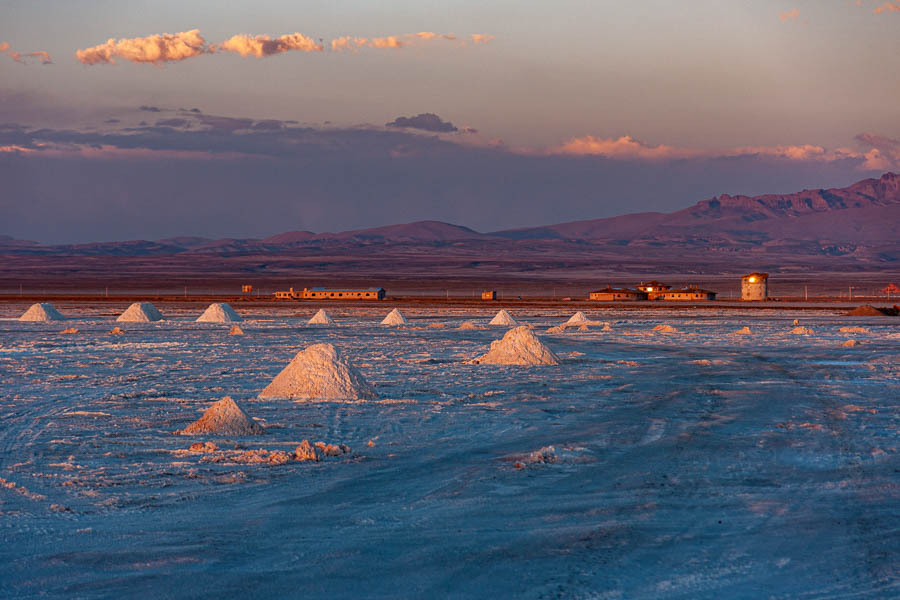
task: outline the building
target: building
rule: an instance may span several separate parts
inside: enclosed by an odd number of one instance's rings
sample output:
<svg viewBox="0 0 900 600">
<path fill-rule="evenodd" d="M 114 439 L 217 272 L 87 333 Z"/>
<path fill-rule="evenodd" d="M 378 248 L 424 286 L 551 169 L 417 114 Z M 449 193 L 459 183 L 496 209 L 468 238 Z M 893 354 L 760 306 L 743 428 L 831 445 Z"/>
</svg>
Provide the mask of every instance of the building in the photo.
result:
<svg viewBox="0 0 900 600">
<path fill-rule="evenodd" d="M 640 301 L 647 300 L 648 296 L 647 292 L 638 289 L 622 288 L 613 288 L 608 286 L 604 289 L 589 292 L 589 299 L 595 301 Z"/>
<path fill-rule="evenodd" d="M 386 294 L 384 288 L 331 288 L 315 287 L 310 289 L 305 288 L 301 291 L 297 291 L 291 288 L 287 291 L 275 291 L 275 299 L 355 299 L 378 300 L 384 299 Z"/>
<path fill-rule="evenodd" d="M 668 285 L 655 280 L 647 282 L 641 282 L 637 287 L 637 289 L 647 293 L 648 299 L 653 300 L 661 297 L 661 293 L 671 289 L 671 286 Z"/>
<path fill-rule="evenodd" d="M 678 289 L 668 289 L 660 293 L 657 298 L 661 300 L 672 301 L 712 301 L 716 299 L 716 292 L 714 292 L 696 287 L 686 287 Z"/>
<path fill-rule="evenodd" d="M 253 285 L 248 285 L 244 284 L 246 285 L 242 285 L 241 289 L 242 293 L 247 294 L 252 293 L 253 289 Z"/>
<path fill-rule="evenodd" d="M 752 273 L 742 277 L 741 282 L 741 299 L 744 301 L 765 301 L 768 297 L 768 290 L 767 285 L 768 273 Z"/>
<path fill-rule="evenodd" d="M 496 300 L 497 298 L 497 292 L 494 290 L 487 290 L 482 292 L 481 297 L 482 300 Z"/>
</svg>

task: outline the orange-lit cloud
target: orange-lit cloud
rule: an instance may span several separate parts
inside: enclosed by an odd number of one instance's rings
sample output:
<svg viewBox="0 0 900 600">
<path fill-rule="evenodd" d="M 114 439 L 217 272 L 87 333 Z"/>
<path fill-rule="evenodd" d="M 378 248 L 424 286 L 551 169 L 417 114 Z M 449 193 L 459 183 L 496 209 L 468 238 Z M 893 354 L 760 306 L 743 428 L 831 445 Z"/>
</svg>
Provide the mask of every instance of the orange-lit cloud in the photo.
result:
<svg viewBox="0 0 900 600">
<path fill-rule="evenodd" d="M 796 20 L 798 19 L 800 14 L 799 9 L 794 9 L 789 11 L 779 12 L 779 18 L 781 21 Z"/>
<path fill-rule="evenodd" d="M 112 37 L 103 44 L 76 51 L 76 59 L 83 64 L 90 65 L 105 63 L 114 64 L 117 58 L 137 63 L 148 63 L 156 65 L 167 62 L 179 61 L 212 52 L 197 28 L 189 31 L 173 34 L 163 33 L 145 37 L 116 40 Z"/>
<path fill-rule="evenodd" d="M 831 162 L 849 159 L 865 160 L 861 167 L 874 170 L 892 168 L 900 164 L 900 142 L 871 134 L 862 134 L 855 139 L 862 144 L 873 148 L 867 152 L 861 152 L 848 148 L 827 149 L 821 146 L 812 144 L 765 146 L 747 146 L 723 149 L 701 149 L 649 144 L 628 136 L 606 138 L 590 136 L 576 137 L 548 150 L 543 154 L 559 154 L 593 156 L 621 160 L 637 160 L 658 161 L 694 158 L 730 158 L 754 156 L 791 161 L 812 162 Z M 534 150 L 522 149 L 522 153 L 534 153 Z"/>
<path fill-rule="evenodd" d="M 875 14 L 879 14 L 889 12 L 900 12 L 900 1 L 885 1 L 883 4 L 875 8 L 873 11 Z"/>
<path fill-rule="evenodd" d="M 492 35 L 476 34 L 471 34 L 470 38 L 473 44 L 486 44 L 490 42 L 496 38 Z"/>
<path fill-rule="evenodd" d="M 414 45 L 420 42 L 442 41 L 451 42 L 462 46 L 466 43 L 453 34 L 444 34 L 426 31 L 415 33 L 368 38 L 364 37 L 344 36 L 336 38 L 331 41 L 331 50 L 336 51 L 356 51 L 361 48 L 396 49 Z M 494 38 L 494 36 L 487 36 L 474 33 L 471 37 L 474 43 L 486 43 Z"/>
<path fill-rule="evenodd" d="M 43 64 L 52 64 L 51 58 L 48 52 L 44 51 L 36 51 L 23 54 L 12 50 L 10 44 L 6 42 L 0 42 L 0 53 L 4 53 L 14 61 L 23 65 L 29 64 L 26 58 L 37 58 Z"/>
<path fill-rule="evenodd" d="M 235 52 L 244 57 L 251 56 L 261 58 L 290 51 L 314 52 L 323 50 L 323 46 L 314 40 L 300 33 L 294 33 L 281 36 L 274 39 L 267 35 L 252 36 L 241 34 L 232 37 L 221 44 L 218 48 L 226 51 Z"/>
<path fill-rule="evenodd" d="M 572 138 L 561 145 L 550 150 L 551 154 L 594 155 L 619 159 L 641 159 L 660 160 L 690 157 L 700 155 L 698 151 L 664 145 L 650 145 L 626 135 L 618 138 L 605 138 L 590 136 Z"/>
</svg>

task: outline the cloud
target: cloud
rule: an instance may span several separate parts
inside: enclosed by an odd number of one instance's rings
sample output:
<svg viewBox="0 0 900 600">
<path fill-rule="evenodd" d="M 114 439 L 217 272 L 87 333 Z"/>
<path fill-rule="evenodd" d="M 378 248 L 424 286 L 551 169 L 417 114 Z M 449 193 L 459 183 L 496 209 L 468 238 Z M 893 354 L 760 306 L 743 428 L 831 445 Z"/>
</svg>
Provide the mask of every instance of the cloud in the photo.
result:
<svg viewBox="0 0 900 600">
<path fill-rule="evenodd" d="M 466 45 L 450 32 L 446 34 L 424 31 L 423 32 L 367 38 L 369 37 L 342 36 L 331 40 L 330 46 L 333 51 L 356 51 L 361 48 L 390 49 L 397 49 L 415 45 L 422 42 L 442 41 L 454 43 L 458 45 Z M 485 43 L 495 36 L 483 36 L 475 33 L 472 37 L 473 43 Z"/>
<path fill-rule="evenodd" d="M 474 33 L 476 34 L 471 34 L 470 38 L 473 44 L 486 44 L 494 40 L 496 36 L 492 35 L 488 35 L 480 34 Z"/>
<path fill-rule="evenodd" d="M 141 105 L 138 110 L 145 112 L 151 112 L 158 113 L 163 111 L 159 107 L 146 105 Z"/>
<path fill-rule="evenodd" d="M 652 145 L 626 135 L 618 138 L 607 138 L 588 136 L 572 138 L 559 146 L 547 150 L 542 154 L 558 154 L 596 156 L 617 160 L 668 161 L 683 159 L 707 159 L 752 157 L 794 162 L 813 162 L 824 163 L 848 160 L 857 161 L 861 169 L 872 170 L 895 168 L 900 164 L 900 142 L 871 134 L 861 134 L 855 138 L 857 142 L 870 147 L 876 152 L 870 157 L 868 153 L 844 147 L 831 150 L 819 145 L 810 144 L 763 146 L 744 146 L 722 149 L 705 149 L 676 147 L 663 144 Z M 518 150 L 524 153 L 535 153 L 530 149 Z"/>
<path fill-rule="evenodd" d="M 800 13 L 799 9 L 796 8 L 789 11 L 780 12 L 778 16 L 781 21 L 796 20 L 799 18 Z"/>
<path fill-rule="evenodd" d="M 0 53 L 4 53 L 17 63 L 24 65 L 28 65 L 30 63 L 25 59 L 30 58 L 35 58 L 39 59 L 40 63 L 44 65 L 48 65 L 53 64 L 50 54 L 45 51 L 35 51 L 23 54 L 12 50 L 10 44 L 6 42 L 0 42 Z"/>
<path fill-rule="evenodd" d="M 290 51 L 315 52 L 322 52 L 323 45 L 300 33 L 294 33 L 281 36 L 274 39 L 267 35 L 248 36 L 243 34 L 235 35 L 221 44 L 219 48 L 223 50 L 237 53 L 244 57 L 251 56 L 261 58 Z"/>
<path fill-rule="evenodd" d="M 885 1 L 883 4 L 877 7 L 873 10 L 874 14 L 878 14 L 890 12 L 900 12 L 900 1 Z"/>
<path fill-rule="evenodd" d="M 158 120 L 155 125 L 157 127 L 188 127 L 191 125 L 191 121 L 187 119 L 177 118 L 166 119 Z"/>
<path fill-rule="evenodd" d="M 412 117 L 398 117 L 392 122 L 386 123 L 386 127 L 397 128 L 410 128 L 435 132 L 455 132 L 459 129 L 451 123 L 442 120 L 438 115 L 431 113 L 422 113 Z"/>
<path fill-rule="evenodd" d="M 76 59 L 85 65 L 108 64 L 115 64 L 117 58 L 137 63 L 147 63 L 158 65 L 162 63 L 178 61 L 213 52 L 197 29 L 188 31 L 172 34 L 165 33 L 136 38 L 109 39 L 103 44 L 76 51 Z"/>
<path fill-rule="evenodd" d="M 865 147 L 870 148 L 864 153 L 865 161 L 863 167 L 869 170 L 888 170 L 900 168 L 900 140 L 894 139 L 868 132 L 864 132 L 856 136 L 856 141 Z"/>
<path fill-rule="evenodd" d="M 604 138 L 591 136 L 575 137 L 550 150 L 550 154 L 595 155 L 609 158 L 626 159 L 664 160 L 690 157 L 701 155 L 698 151 L 664 145 L 651 145 L 626 135 L 618 138 Z"/>
</svg>

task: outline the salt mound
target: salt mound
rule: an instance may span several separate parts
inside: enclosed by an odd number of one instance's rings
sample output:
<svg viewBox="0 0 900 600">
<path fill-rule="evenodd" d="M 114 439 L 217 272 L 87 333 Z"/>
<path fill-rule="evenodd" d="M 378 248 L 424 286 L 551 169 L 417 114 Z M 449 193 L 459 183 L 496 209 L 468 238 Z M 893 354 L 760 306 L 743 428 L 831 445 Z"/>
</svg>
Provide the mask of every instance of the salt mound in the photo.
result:
<svg viewBox="0 0 900 600">
<path fill-rule="evenodd" d="M 676 328 L 666 324 L 662 324 L 654 327 L 652 331 L 656 331 L 662 333 L 678 333 L 678 330 Z"/>
<path fill-rule="evenodd" d="M 237 325 L 235 325 L 229 330 L 228 335 L 244 335 L 244 331 Z"/>
<path fill-rule="evenodd" d="M 610 331 L 612 330 L 609 324 L 610 323 L 604 322 L 603 326 L 601 330 L 602 331 L 607 332 L 605 331 Z"/>
<path fill-rule="evenodd" d="M 896 316 L 898 312 L 897 308 L 880 308 L 869 305 L 864 305 L 856 308 L 847 313 L 850 316 Z"/>
<path fill-rule="evenodd" d="M 489 325 L 502 326 L 515 326 L 519 324 L 513 318 L 505 309 L 501 309 L 489 323 Z"/>
<path fill-rule="evenodd" d="M 459 327 L 460 330 L 475 330 L 479 328 L 471 321 L 464 321 Z"/>
<path fill-rule="evenodd" d="M 562 324 L 557 326 L 552 326 L 546 330 L 546 333 L 555 334 L 561 333 L 565 333 L 566 329 L 566 324 Z"/>
<path fill-rule="evenodd" d="M 59 333 L 64 334 L 76 334 L 80 331 L 76 328 L 65 328 Z"/>
<path fill-rule="evenodd" d="M 870 329 L 863 327 L 848 326 L 840 327 L 839 332 L 844 333 L 870 333 Z"/>
<path fill-rule="evenodd" d="M 582 311 L 578 311 L 571 317 L 566 321 L 566 325 L 570 325 L 590 323 L 586 316 Z"/>
<path fill-rule="evenodd" d="M 181 434 L 199 434 L 204 433 L 236 436 L 257 435 L 265 433 L 264 428 L 254 421 L 235 403 L 231 397 L 227 396 L 215 403 L 205 411 L 202 417 L 179 432 Z"/>
<path fill-rule="evenodd" d="M 851 340 L 847 340 L 841 344 L 844 347 L 853 347 L 859 344 L 856 340 L 850 339 Z"/>
<path fill-rule="evenodd" d="M 749 327 L 746 326 L 734 332 L 735 335 L 750 335 L 753 333 L 752 332 Z"/>
<path fill-rule="evenodd" d="M 159 310 L 151 303 L 145 302 L 134 302 L 117 318 L 117 322 L 148 322 L 161 321 L 163 317 Z"/>
<path fill-rule="evenodd" d="M 794 335 L 811 335 L 814 333 L 812 329 L 807 328 L 802 326 L 800 327 L 796 327 L 789 332 Z"/>
<path fill-rule="evenodd" d="M 320 309 L 314 316 L 307 321 L 307 324 L 313 325 L 320 324 L 334 324 L 334 320 L 332 318 L 324 309 Z"/>
<path fill-rule="evenodd" d="M 540 341 L 527 326 L 519 326 L 508 331 L 501 340 L 496 340 L 491 343 L 490 350 L 482 356 L 472 360 L 472 364 L 525 365 L 559 365 L 559 358 L 545 345 Z"/>
<path fill-rule="evenodd" d="M 262 398 L 346 399 L 350 400 L 371 399 L 377 398 L 377 394 L 362 376 L 336 348 L 330 344 L 315 344 L 296 354 L 292 360 L 258 396 Z"/>
<path fill-rule="evenodd" d="M 382 320 L 381 325 L 401 325 L 409 323 L 399 310 L 395 308 Z"/>
<path fill-rule="evenodd" d="M 124 331 L 120 328 L 117 326 L 111 330 L 107 333 L 114 335 L 120 335 L 124 333 Z"/>
<path fill-rule="evenodd" d="M 795 326 L 799 325 L 799 320 L 797 319 L 795 319 L 792 324 Z"/>
<path fill-rule="evenodd" d="M 217 323 L 242 322 L 243 320 L 229 304 L 225 303 L 212 303 L 201 316 L 196 319 L 196 322 L 212 322 Z"/>
<path fill-rule="evenodd" d="M 51 303 L 38 303 L 32 305 L 28 310 L 19 317 L 18 321 L 43 322 L 66 319 Z"/>
</svg>

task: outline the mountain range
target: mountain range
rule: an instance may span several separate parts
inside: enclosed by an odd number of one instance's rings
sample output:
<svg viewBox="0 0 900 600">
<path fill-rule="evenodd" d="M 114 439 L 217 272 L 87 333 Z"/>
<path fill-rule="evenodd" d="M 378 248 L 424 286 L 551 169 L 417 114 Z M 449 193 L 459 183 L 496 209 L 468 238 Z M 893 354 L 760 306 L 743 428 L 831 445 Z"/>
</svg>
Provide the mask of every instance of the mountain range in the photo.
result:
<svg viewBox="0 0 900 600">
<path fill-rule="evenodd" d="M 597 273 L 725 273 L 748 269 L 776 272 L 886 272 L 900 270 L 900 176 L 888 172 L 879 178 L 860 181 L 845 188 L 806 190 L 791 194 L 749 197 L 721 195 L 672 213 L 645 213 L 483 233 L 460 225 L 428 221 L 333 233 L 291 231 L 262 239 L 176 237 L 153 241 L 102 242 L 70 245 L 48 245 L 0 237 L 0 286 L 52 281 L 59 285 L 76 285 L 76 280 L 107 281 L 111 275 L 137 283 L 205 280 L 216 281 L 324 282 L 329 281 L 432 281 L 435 286 L 447 281 L 496 281 L 506 278 L 535 281 L 594 280 Z"/>
</svg>

